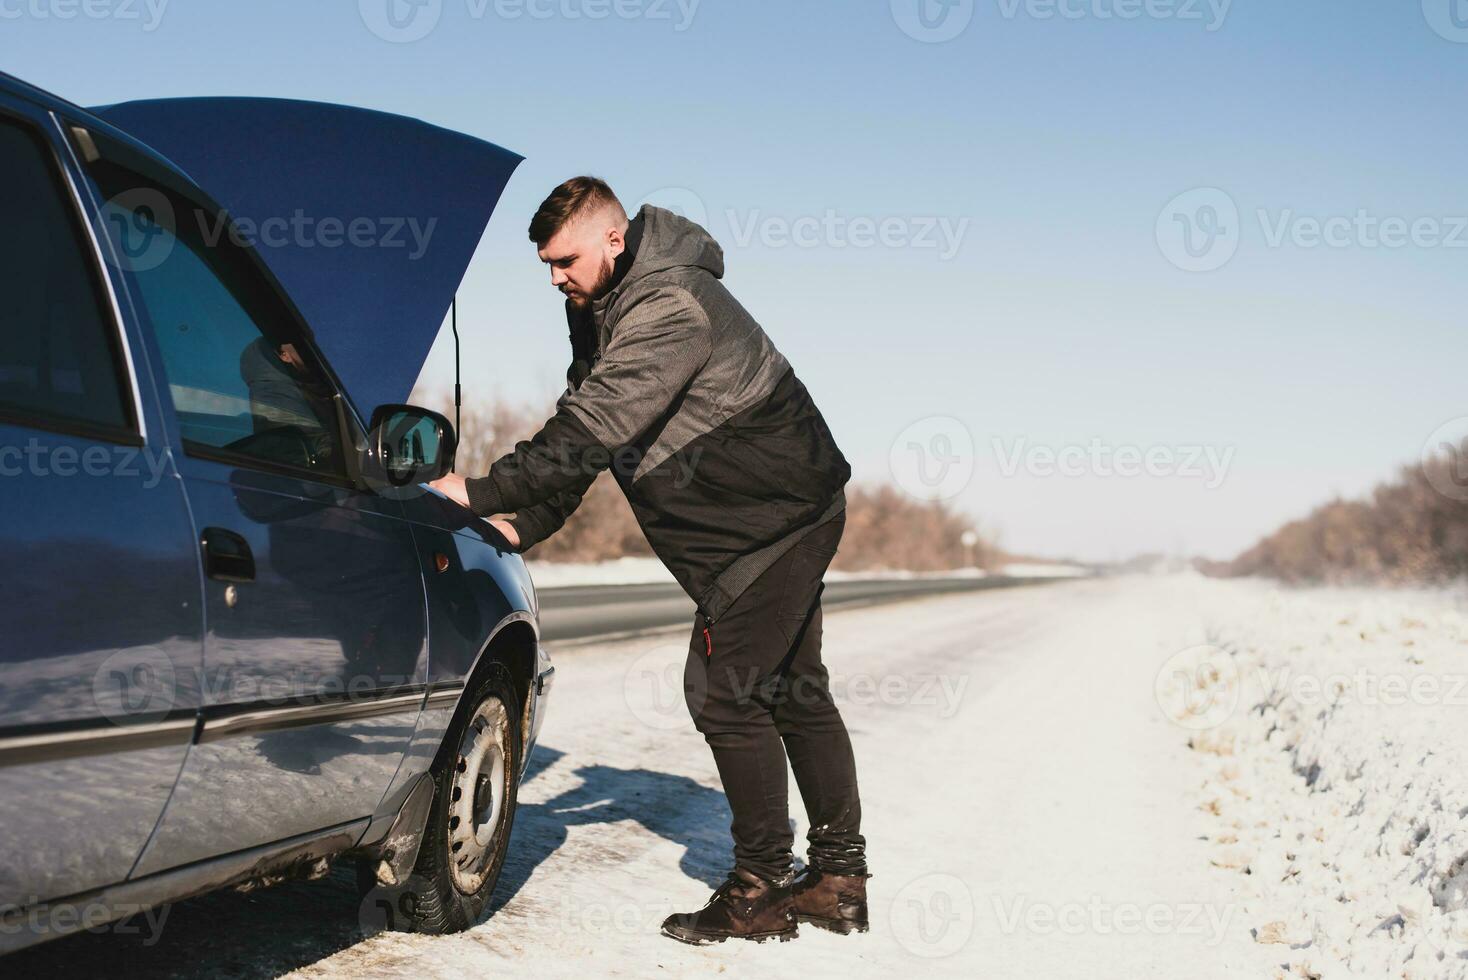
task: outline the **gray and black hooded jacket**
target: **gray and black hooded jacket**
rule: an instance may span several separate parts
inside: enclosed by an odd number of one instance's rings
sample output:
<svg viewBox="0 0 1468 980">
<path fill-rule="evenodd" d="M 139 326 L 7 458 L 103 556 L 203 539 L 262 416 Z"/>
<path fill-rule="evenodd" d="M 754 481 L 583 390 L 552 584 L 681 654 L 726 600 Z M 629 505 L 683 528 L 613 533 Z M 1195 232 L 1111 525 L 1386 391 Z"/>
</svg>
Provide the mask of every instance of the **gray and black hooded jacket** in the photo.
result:
<svg viewBox="0 0 1468 980">
<path fill-rule="evenodd" d="M 466 481 L 472 509 L 482 516 L 512 512 L 522 551 L 558 530 L 602 468 L 613 470 L 651 547 L 709 620 L 717 619 L 739 594 L 804 534 L 842 511 L 850 469 L 808 392 L 762 329 L 720 282 L 724 269 L 722 249 L 703 228 L 669 211 L 645 205 L 629 227 L 627 263 L 619 263 L 616 286 L 582 314 L 568 304 L 574 362 L 556 412 L 539 433 L 496 462 L 486 477 Z"/>
</svg>

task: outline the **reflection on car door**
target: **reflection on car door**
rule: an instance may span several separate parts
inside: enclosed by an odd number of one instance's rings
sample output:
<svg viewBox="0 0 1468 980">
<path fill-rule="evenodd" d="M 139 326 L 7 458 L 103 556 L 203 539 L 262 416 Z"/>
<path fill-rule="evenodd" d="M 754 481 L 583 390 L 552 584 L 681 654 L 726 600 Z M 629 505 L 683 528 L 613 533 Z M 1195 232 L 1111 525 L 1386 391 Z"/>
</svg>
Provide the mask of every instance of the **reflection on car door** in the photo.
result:
<svg viewBox="0 0 1468 980">
<path fill-rule="evenodd" d="M 165 383 L 180 452 L 178 465 L 203 545 L 206 633 L 204 655 L 203 724 L 157 832 L 138 868 L 144 873 L 370 816 L 390 784 L 416 724 L 427 670 L 423 587 L 412 534 L 396 503 L 355 488 L 341 397 L 292 310 L 248 255 L 223 236 L 211 242 L 203 232 L 216 221 L 187 199 L 155 187 L 139 188 L 105 167 L 98 172 L 109 200 L 102 216 L 124 254 L 145 256 L 126 275 Z"/>
<path fill-rule="evenodd" d="M 127 878 L 163 810 L 193 735 L 202 640 L 198 554 L 188 513 L 141 360 L 133 364 L 132 345 L 108 293 L 100 256 L 63 157 L 66 149 L 47 119 L 27 119 L 0 102 L 0 181 L 6 196 L 0 254 L 0 623 L 0 911 L 83 892 Z"/>
</svg>

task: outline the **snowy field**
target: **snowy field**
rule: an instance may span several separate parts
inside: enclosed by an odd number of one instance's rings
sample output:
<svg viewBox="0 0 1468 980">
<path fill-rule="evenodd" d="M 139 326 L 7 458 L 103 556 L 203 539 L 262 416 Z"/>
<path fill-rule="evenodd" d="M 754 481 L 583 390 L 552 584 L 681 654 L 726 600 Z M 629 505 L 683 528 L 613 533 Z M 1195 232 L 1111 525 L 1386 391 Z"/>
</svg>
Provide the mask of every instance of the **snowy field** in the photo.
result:
<svg viewBox="0 0 1468 980">
<path fill-rule="evenodd" d="M 345 875 L 253 893 L 216 895 L 173 908 L 156 945 L 114 935 L 77 937 L 27 954 L 25 975 L 127 972 L 153 976 L 452 977 L 503 975 L 568 978 L 744 975 L 862 977 L 1206 978 L 1468 976 L 1465 935 L 1468 694 L 1453 686 L 1468 657 L 1468 607 L 1442 593 L 1283 592 L 1264 585 L 1175 577 L 1072 581 L 839 611 L 826 618 L 826 660 L 856 746 L 871 860 L 872 933 L 842 938 L 805 927 L 794 942 L 687 947 L 659 936 L 658 925 L 669 912 L 699 907 L 729 866 L 728 814 L 711 759 L 680 701 L 685 634 L 557 648 L 557 683 L 492 914 L 465 935 L 437 938 L 377 933 Z M 791 786 L 799 841 L 806 830 Z"/>
</svg>

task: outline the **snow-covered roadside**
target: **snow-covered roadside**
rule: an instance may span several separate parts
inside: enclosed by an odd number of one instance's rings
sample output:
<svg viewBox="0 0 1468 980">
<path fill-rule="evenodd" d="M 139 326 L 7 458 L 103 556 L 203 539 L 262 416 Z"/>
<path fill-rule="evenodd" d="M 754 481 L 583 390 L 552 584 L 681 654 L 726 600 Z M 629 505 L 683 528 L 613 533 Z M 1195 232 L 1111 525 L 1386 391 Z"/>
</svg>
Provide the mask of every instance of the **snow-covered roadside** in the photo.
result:
<svg viewBox="0 0 1468 980">
<path fill-rule="evenodd" d="M 1272 957 L 1252 940 L 1239 907 L 1240 883 L 1208 866 L 1202 815 L 1185 799 L 1192 756 L 1153 698 L 1157 665 L 1199 633 L 1190 584 L 1140 578 L 1084 581 L 945 597 L 830 613 L 825 620 L 825 657 L 855 745 L 873 870 L 871 934 L 844 938 L 806 927 L 794 942 L 687 947 L 659 936 L 658 924 L 669 911 L 698 907 L 728 867 L 727 809 L 711 758 L 682 705 L 683 634 L 616 641 L 563 653 L 534 776 L 522 787 L 512 850 L 493 915 L 465 934 L 439 938 L 381 933 L 298 970 L 301 980 L 346 977 L 458 977 L 502 973 L 536 977 L 758 975 L 856 978 L 920 972 L 924 977 L 1221 978 L 1268 976 Z M 806 827 L 792 784 L 792 813 L 801 843 Z"/>
<path fill-rule="evenodd" d="M 1197 589 L 1206 642 L 1179 652 L 1157 678 L 1164 708 L 1192 732 L 1187 737 L 1205 771 L 1196 800 L 1211 823 L 1211 863 L 1247 888 L 1245 911 L 1258 942 L 1277 952 L 1280 977 L 1468 978 L 1468 589 L 1398 592 L 1337 589 L 1282 590 L 1257 582 L 1211 583 Z"/>
</svg>

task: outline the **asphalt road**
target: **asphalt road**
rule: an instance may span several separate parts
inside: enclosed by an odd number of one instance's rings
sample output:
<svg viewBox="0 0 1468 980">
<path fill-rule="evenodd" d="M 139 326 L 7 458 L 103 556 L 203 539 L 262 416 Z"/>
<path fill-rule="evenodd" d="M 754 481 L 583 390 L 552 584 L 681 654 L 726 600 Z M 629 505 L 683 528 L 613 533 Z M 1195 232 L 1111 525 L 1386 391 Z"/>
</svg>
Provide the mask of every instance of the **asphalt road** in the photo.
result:
<svg viewBox="0 0 1468 980">
<path fill-rule="evenodd" d="M 571 586 L 537 590 L 541 605 L 541 639 L 547 644 L 625 636 L 692 624 L 696 612 L 695 605 L 676 584 Z M 983 578 L 847 579 L 826 582 L 822 600 L 824 608 L 864 605 L 935 595 L 1048 583 L 1055 579 L 996 576 Z"/>
</svg>

